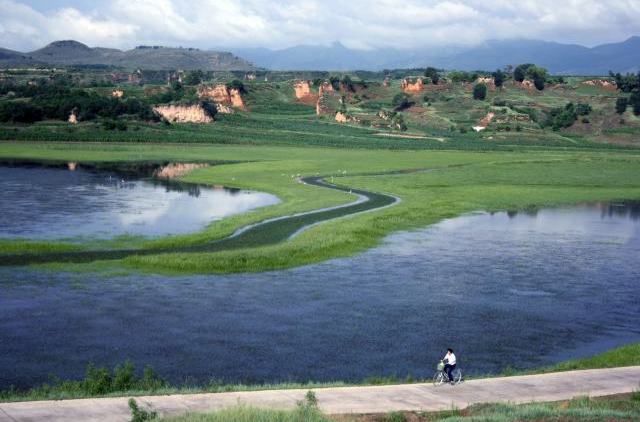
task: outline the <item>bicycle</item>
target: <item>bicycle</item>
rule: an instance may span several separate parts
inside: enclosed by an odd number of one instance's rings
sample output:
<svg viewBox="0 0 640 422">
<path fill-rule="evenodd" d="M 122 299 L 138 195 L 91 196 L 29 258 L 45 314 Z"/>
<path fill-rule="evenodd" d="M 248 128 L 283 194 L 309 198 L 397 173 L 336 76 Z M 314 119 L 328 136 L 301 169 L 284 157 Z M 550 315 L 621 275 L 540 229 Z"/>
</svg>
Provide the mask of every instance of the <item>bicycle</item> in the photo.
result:
<svg viewBox="0 0 640 422">
<path fill-rule="evenodd" d="M 445 363 L 441 360 L 437 366 L 437 370 L 433 377 L 433 382 L 434 386 L 438 386 L 444 383 L 450 383 L 448 375 L 444 371 Z M 459 384 L 462 380 L 462 372 L 460 368 L 457 367 L 451 371 L 453 379 L 451 383 L 453 385 Z"/>
</svg>

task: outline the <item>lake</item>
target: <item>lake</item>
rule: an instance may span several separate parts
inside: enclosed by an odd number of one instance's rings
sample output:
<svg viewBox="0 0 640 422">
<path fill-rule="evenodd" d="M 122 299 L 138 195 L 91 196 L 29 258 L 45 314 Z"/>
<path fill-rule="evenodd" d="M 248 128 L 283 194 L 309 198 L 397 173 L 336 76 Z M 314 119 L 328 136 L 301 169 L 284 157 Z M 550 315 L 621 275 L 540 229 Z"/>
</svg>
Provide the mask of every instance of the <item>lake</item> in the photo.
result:
<svg viewBox="0 0 640 422">
<path fill-rule="evenodd" d="M 234 189 L 219 188 L 154 179 L 114 172 L 77 170 L 73 171 L 52 167 L 32 167 L 0 166 L 0 184 L 2 216 L 0 220 L 0 238 L 55 239 L 76 239 L 111 238 L 122 235 L 137 235 L 151 237 L 200 231 L 213 221 L 261 207 L 279 203 L 279 199 L 271 194 Z"/>
<path fill-rule="evenodd" d="M 43 271 L 29 268 L 0 268 L 0 387 L 28 387 L 48 380 L 49 374 L 64 378 L 81 378 L 88 362 L 111 366 L 130 358 L 139 368 L 147 363 L 172 383 L 203 383 L 212 379 L 249 382 L 354 380 L 383 375 L 430 377 L 447 347 L 455 348 L 461 368 L 468 374 L 496 373 L 507 367 L 532 368 L 599 352 L 618 345 L 640 341 L 640 206 L 636 203 L 611 203 L 513 213 L 477 213 L 446 220 L 425 229 L 389 235 L 380 246 L 356 256 L 288 270 L 262 273 L 201 276 L 128 275 L 118 276 Z"/>
</svg>

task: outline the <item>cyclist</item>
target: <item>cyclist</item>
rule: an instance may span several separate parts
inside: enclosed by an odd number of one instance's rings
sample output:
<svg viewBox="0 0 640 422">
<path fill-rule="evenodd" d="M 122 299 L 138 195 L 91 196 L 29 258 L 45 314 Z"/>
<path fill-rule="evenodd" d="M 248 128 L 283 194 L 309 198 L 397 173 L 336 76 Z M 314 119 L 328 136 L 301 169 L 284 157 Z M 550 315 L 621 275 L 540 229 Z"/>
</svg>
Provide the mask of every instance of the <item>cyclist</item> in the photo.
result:
<svg viewBox="0 0 640 422">
<path fill-rule="evenodd" d="M 454 380 L 453 377 L 452 372 L 456 367 L 456 357 L 453 350 L 454 349 L 448 348 L 447 353 L 443 359 L 445 363 L 444 371 L 447 375 L 449 379 L 449 380 L 452 384 Z"/>
</svg>

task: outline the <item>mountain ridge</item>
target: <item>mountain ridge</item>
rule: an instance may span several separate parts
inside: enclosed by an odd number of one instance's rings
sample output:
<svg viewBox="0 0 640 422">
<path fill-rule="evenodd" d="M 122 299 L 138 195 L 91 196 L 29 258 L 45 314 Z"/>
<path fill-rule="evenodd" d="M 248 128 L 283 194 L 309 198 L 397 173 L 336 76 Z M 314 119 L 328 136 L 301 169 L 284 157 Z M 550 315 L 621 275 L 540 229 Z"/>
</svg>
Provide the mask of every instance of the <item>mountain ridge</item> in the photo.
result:
<svg viewBox="0 0 640 422">
<path fill-rule="evenodd" d="M 127 69 L 168 70 L 182 69 L 187 70 L 252 70 L 256 67 L 249 62 L 229 52 L 219 51 L 206 51 L 197 49 L 154 46 L 149 47 L 141 46 L 128 50 L 123 50 L 101 47 L 91 47 L 74 40 L 59 40 L 33 51 L 24 53 L 6 49 L 0 49 L 0 67 L 17 67 L 50 65 L 57 66 L 90 65 L 110 66 Z"/>
<path fill-rule="evenodd" d="M 473 47 L 430 50 L 410 49 L 406 50 L 394 49 L 357 50 L 348 48 L 337 42 L 330 46 L 296 46 L 278 50 L 272 50 L 264 48 L 242 48 L 232 49 L 233 52 L 250 60 L 258 66 L 276 70 L 376 70 L 433 66 L 446 69 L 467 70 L 492 70 L 506 66 L 530 62 L 546 67 L 554 74 L 598 75 L 605 74 L 610 70 L 617 72 L 637 72 L 640 68 L 640 37 L 634 36 L 621 42 L 604 44 L 593 47 L 531 39 L 489 40 Z"/>
</svg>

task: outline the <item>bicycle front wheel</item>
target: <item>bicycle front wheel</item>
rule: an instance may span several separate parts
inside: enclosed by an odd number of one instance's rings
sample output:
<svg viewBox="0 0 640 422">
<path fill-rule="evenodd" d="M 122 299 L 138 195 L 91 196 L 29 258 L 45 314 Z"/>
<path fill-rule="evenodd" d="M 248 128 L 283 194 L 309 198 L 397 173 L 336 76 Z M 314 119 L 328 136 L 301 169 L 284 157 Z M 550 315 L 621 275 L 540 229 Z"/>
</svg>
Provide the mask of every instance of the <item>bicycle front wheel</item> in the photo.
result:
<svg viewBox="0 0 640 422">
<path fill-rule="evenodd" d="M 445 380 L 446 376 L 443 371 L 438 371 L 434 374 L 433 381 L 434 386 L 438 386 L 442 384 Z"/>
</svg>

